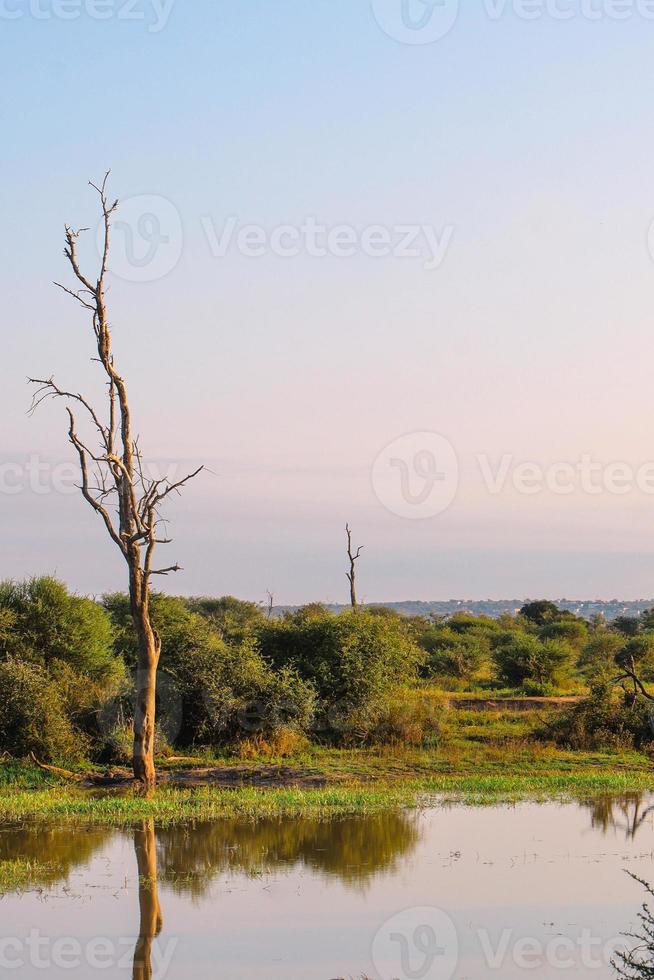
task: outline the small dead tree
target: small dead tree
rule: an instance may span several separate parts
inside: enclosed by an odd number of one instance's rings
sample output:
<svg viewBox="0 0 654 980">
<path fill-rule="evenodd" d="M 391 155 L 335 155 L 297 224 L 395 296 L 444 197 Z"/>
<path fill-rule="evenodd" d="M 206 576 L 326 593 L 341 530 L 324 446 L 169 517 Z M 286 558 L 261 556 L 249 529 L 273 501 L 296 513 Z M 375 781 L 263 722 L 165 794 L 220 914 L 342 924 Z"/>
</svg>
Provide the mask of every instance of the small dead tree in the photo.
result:
<svg viewBox="0 0 654 980">
<path fill-rule="evenodd" d="M 355 552 L 353 551 L 351 530 L 349 524 L 346 524 L 347 548 L 347 553 L 350 565 L 350 570 L 346 574 L 348 580 L 350 584 L 350 598 L 353 611 L 356 612 L 358 608 L 358 603 L 356 589 L 356 563 L 359 559 L 363 550 L 363 546 L 359 546 Z"/>
<path fill-rule="evenodd" d="M 155 783 L 154 750 L 157 671 L 162 643 L 151 622 L 150 595 L 152 577 L 180 571 L 178 564 L 157 568 L 152 563 L 156 546 L 171 543 L 162 525 L 161 507 L 165 500 L 201 472 L 203 466 L 177 481 L 150 478 L 146 473 L 138 439 L 134 434 L 126 383 L 116 367 L 105 297 L 112 218 L 119 205 L 119 201 L 109 202 L 106 190 L 109 176 L 108 172 L 101 185 L 90 184 L 99 194 L 103 224 L 103 248 L 97 280 L 82 273 L 76 246 L 81 232 L 66 226 L 64 252 L 76 281 L 76 289 L 55 283 L 87 311 L 92 323 L 98 362 L 103 370 L 105 391 L 103 408 L 97 408 L 81 394 L 61 388 L 53 379 L 29 379 L 36 387 L 31 408 L 32 413 L 48 398 L 62 399 L 67 403 L 68 437 L 78 456 L 81 478 L 80 489 L 83 497 L 104 523 L 105 529 L 127 563 L 131 612 L 138 641 L 138 662 L 135 692 L 133 770 L 135 779 L 149 790 Z M 86 438 L 80 433 L 74 408 L 85 418 L 90 435 Z"/>
</svg>

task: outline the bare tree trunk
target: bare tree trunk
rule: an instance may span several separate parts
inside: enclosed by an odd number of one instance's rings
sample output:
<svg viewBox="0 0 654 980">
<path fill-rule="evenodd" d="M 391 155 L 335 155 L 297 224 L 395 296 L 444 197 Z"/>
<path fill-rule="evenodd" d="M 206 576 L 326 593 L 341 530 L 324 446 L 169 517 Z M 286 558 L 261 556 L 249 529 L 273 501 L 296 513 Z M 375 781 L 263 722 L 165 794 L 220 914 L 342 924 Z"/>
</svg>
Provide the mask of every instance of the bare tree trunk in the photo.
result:
<svg viewBox="0 0 654 980">
<path fill-rule="evenodd" d="M 203 467 L 175 482 L 148 477 L 137 438 L 133 436 L 131 412 L 126 383 L 117 369 L 112 348 L 112 337 L 105 299 L 105 284 L 108 266 L 112 217 L 118 207 L 118 200 L 111 204 L 106 193 L 108 173 L 100 186 L 92 185 L 99 194 L 104 228 L 104 245 L 98 277 L 87 277 L 81 270 L 77 250 L 80 233 L 67 226 L 65 254 L 79 288 L 60 287 L 90 314 L 98 362 L 104 373 L 105 400 L 103 409 L 97 409 L 82 394 L 60 388 L 53 379 L 30 379 L 38 386 L 32 402 L 32 412 L 47 398 L 62 398 L 66 401 L 69 421 L 68 437 L 78 456 L 81 476 L 80 489 L 85 500 L 101 518 L 110 538 L 119 549 L 128 566 L 131 611 L 139 649 L 135 698 L 133 763 L 134 777 L 148 790 L 155 785 L 154 745 L 156 716 L 156 678 L 161 650 L 160 639 L 151 623 L 149 606 L 151 577 L 180 571 L 178 564 L 158 569 L 152 567 L 155 546 L 171 543 L 161 530 L 160 507 L 170 494 L 179 492 Z M 93 440 L 93 445 L 79 432 L 71 404 L 81 410 Z"/>
<path fill-rule="evenodd" d="M 346 573 L 350 586 L 350 597 L 351 607 L 355 613 L 358 609 L 358 603 L 356 589 L 356 562 L 360 557 L 364 546 L 359 546 L 355 554 L 352 549 L 352 539 L 351 530 L 348 523 L 346 525 L 347 547 L 347 552 L 350 565 L 350 571 Z"/>
<path fill-rule="evenodd" d="M 142 822 L 134 831 L 134 843 L 139 879 L 139 901 L 140 915 L 139 936 L 135 949 L 133 965 L 133 980 L 152 980 L 152 942 L 160 933 L 163 926 L 163 922 L 158 893 L 156 842 L 154 827 L 154 821 L 150 819 Z"/>
<path fill-rule="evenodd" d="M 136 682 L 134 721 L 133 768 L 135 779 L 142 783 L 146 790 L 154 786 L 156 778 L 154 760 L 156 713 L 156 690 L 157 672 L 160 654 L 160 642 L 151 627 L 144 632 L 142 627 L 136 626 L 139 633 L 139 653 Z"/>
</svg>

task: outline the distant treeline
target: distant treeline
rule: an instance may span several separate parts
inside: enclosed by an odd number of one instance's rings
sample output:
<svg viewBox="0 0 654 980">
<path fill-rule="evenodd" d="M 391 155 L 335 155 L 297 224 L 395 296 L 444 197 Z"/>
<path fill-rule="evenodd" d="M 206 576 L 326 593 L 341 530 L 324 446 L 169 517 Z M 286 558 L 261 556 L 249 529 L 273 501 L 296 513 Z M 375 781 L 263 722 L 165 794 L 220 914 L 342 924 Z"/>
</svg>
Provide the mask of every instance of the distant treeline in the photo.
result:
<svg viewBox="0 0 654 980">
<path fill-rule="evenodd" d="M 411 600 L 382 603 L 377 604 L 406 616 L 452 616 L 460 613 L 497 618 L 506 615 L 517 615 L 522 607 L 532 600 L 528 599 L 480 600 L 435 600 L 429 601 Z M 637 617 L 646 610 L 654 607 L 654 599 L 628 600 L 602 600 L 596 599 L 576 600 L 564 599 L 553 600 L 558 610 L 571 612 L 581 618 L 589 620 L 598 615 L 604 616 L 606 620 L 613 620 L 622 615 Z M 281 616 L 288 612 L 295 612 L 300 606 L 280 605 L 273 608 L 273 615 Z M 342 604 L 326 604 L 326 608 L 335 614 L 346 610 L 350 607 Z"/>
</svg>

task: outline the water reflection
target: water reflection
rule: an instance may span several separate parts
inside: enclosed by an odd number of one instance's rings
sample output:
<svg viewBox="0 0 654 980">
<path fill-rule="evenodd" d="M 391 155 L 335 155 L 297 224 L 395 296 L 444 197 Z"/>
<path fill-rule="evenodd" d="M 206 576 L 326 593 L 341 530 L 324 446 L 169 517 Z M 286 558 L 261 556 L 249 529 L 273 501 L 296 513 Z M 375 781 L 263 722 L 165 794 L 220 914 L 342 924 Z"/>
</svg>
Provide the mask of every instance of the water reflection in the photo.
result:
<svg viewBox="0 0 654 980">
<path fill-rule="evenodd" d="M 80 834 L 74 829 L 30 823 L 19 825 L 0 826 L 0 861 L 26 861 L 34 866 L 34 874 L 30 881 L 30 887 L 42 888 L 51 887 L 67 880 L 74 870 L 88 863 L 95 854 L 108 844 L 116 832 L 103 828 L 90 827 Z"/>
<path fill-rule="evenodd" d="M 154 939 L 162 932 L 163 920 L 158 891 L 157 854 L 154 824 L 154 820 L 147 820 L 134 830 L 134 845 L 139 877 L 139 901 L 140 917 L 139 934 L 135 949 L 133 965 L 133 980 L 152 980 L 152 946 Z"/>
<path fill-rule="evenodd" d="M 379 874 L 396 872 L 401 860 L 411 854 L 421 840 L 419 815 L 388 812 L 369 816 L 329 820 L 311 819 L 243 821 L 234 820 L 155 829 L 154 820 L 143 821 L 130 833 L 138 875 L 139 926 L 133 957 L 133 980 L 153 980 L 153 946 L 164 925 L 159 893 L 161 881 L 171 891 L 196 898 L 204 897 L 221 875 L 242 874 L 250 876 L 301 868 L 337 879 L 350 890 L 361 891 Z M 125 837 L 127 833 L 98 828 L 61 828 L 30 824 L 0 830 L 0 860 L 36 861 L 37 874 L 30 887 L 51 887 L 67 881 L 73 869 L 82 867 L 114 837 Z"/>
<path fill-rule="evenodd" d="M 161 873 L 175 891 L 201 896 L 222 872 L 256 874 L 284 870 L 300 865 L 312 871 L 334 876 L 349 887 L 362 888 L 381 872 L 393 873 L 400 860 L 413 851 L 420 840 L 419 816 L 391 812 L 364 817 L 353 817 L 327 821 L 316 818 L 295 820 L 270 819 L 254 822 L 231 820 L 197 825 L 191 830 L 172 828 L 157 830 L 157 841 Z"/>
<path fill-rule="evenodd" d="M 218 960 L 227 975 L 262 980 L 284 976 L 288 980 L 367 974 L 370 940 L 380 925 L 402 909 L 432 906 L 465 910 L 469 920 L 499 931 L 509 922 L 520 936 L 541 936 L 543 915 L 565 933 L 571 922 L 582 922 L 599 931 L 597 896 L 607 896 L 601 911 L 608 923 L 601 935 L 608 940 L 620 932 L 634 902 L 620 872 L 626 863 L 651 879 L 649 830 L 654 826 L 654 797 L 634 793 L 619 797 L 603 797 L 569 806 L 527 804 L 514 808 L 473 809 L 440 807 L 426 813 L 388 813 L 332 820 L 306 819 L 233 820 L 157 829 L 151 819 L 126 830 L 58 828 L 41 824 L 0 828 L 0 861 L 32 861 L 38 870 L 35 884 L 39 889 L 72 879 L 76 888 L 54 893 L 46 907 L 40 894 L 33 897 L 33 922 L 45 915 L 55 935 L 69 928 L 65 916 L 69 903 L 93 895 L 93 901 L 75 906 L 82 911 L 72 928 L 93 936 L 99 920 L 109 936 L 133 935 L 128 950 L 134 980 L 155 980 L 159 955 L 175 944 L 175 976 L 212 977 Z M 3 915 L 21 937 L 30 896 L 1 903 Z M 470 947 L 461 953 L 474 959 L 461 967 L 461 975 L 480 975 Z M 607 849 L 602 837 L 625 836 L 627 844 Z M 584 873 L 568 875 L 564 894 L 560 883 L 572 860 Z M 516 895 L 513 905 L 497 901 L 498 888 L 501 895 Z M 138 872 L 138 906 L 130 887 Z M 251 916 L 259 916 L 262 926 L 252 934 Z M 503 980 L 514 980 L 509 970 Z"/>
<path fill-rule="evenodd" d="M 604 796 L 585 803 L 591 812 L 592 829 L 600 830 L 604 835 L 614 832 L 623 833 L 626 840 L 634 840 L 645 825 L 652 827 L 652 816 L 654 812 L 654 805 L 651 801 L 651 796 L 646 797 L 641 793 L 629 793 L 620 797 Z"/>
</svg>

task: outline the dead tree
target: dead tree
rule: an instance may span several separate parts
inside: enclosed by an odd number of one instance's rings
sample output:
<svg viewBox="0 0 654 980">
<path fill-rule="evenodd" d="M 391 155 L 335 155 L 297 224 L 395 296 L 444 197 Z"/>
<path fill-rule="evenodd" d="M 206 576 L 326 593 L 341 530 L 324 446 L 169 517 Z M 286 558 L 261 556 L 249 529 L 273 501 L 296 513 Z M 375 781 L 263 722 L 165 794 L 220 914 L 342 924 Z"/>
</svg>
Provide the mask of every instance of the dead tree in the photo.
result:
<svg viewBox="0 0 654 980">
<path fill-rule="evenodd" d="M 155 783 L 154 748 L 156 706 L 156 680 L 161 648 L 160 638 L 152 624 L 150 613 L 150 590 L 153 576 L 163 576 L 180 570 L 178 565 L 155 568 L 153 562 L 156 545 L 171 543 L 162 525 L 161 506 L 170 495 L 177 492 L 201 471 L 203 466 L 174 483 L 168 479 L 153 479 L 147 475 L 138 439 L 134 433 L 126 383 L 117 368 L 112 349 L 112 337 L 105 299 L 112 217 L 118 207 L 118 200 L 110 204 L 106 191 L 109 173 L 100 186 L 90 184 L 99 194 L 103 224 L 103 245 L 97 280 L 82 273 L 76 246 L 81 232 L 66 226 L 64 252 L 76 281 L 74 289 L 55 283 L 87 312 L 92 324 L 98 361 L 103 372 L 105 392 L 102 407 L 97 408 L 81 394 L 61 388 L 53 379 L 29 379 L 36 386 L 31 409 L 32 413 L 48 398 L 63 399 L 67 404 L 69 440 L 78 456 L 81 478 L 80 489 L 83 497 L 103 522 L 108 534 L 127 564 L 131 613 L 138 640 L 138 659 L 135 696 L 133 762 L 134 777 L 147 789 Z M 76 412 L 84 418 L 88 435 L 84 436 L 78 427 Z"/>
<path fill-rule="evenodd" d="M 348 523 L 346 524 L 347 546 L 347 552 L 350 565 L 350 570 L 346 574 L 348 580 L 350 584 L 350 595 L 351 605 L 354 612 L 358 610 L 358 605 L 356 589 L 356 563 L 360 557 L 364 546 L 359 546 L 355 552 L 353 552 L 351 530 Z"/>
</svg>

